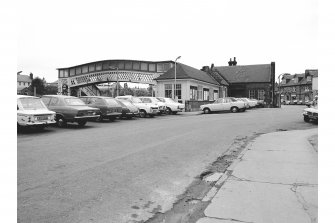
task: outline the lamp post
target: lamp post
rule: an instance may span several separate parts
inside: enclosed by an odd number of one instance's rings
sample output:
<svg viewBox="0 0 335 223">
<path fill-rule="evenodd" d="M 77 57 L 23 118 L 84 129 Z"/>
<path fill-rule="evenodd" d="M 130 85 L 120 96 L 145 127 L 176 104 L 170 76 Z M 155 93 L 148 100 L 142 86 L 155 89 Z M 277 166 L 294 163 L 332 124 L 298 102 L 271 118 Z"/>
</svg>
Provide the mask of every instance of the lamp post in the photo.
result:
<svg viewBox="0 0 335 223">
<path fill-rule="evenodd" d="M 281 105 L 281 93 L 280 88 L 281 82 L 280 81 L 280 77 L 286 73 L 283 73 L 279 75 L 278 78 L 278 85 L 279 97 L 279 101 L 278 105 L 280 106 L 278 106 L 280 109 Z"/>
<path fill-rule="evenodd" d="M 116 86 L 117 96 L 119 96 L 118 86 L 119 84 L 118 68 L 119 67 L 116 67 L 110 66 L 110 69 L 118 71 L 117 72 L 117 82 Z"/>
<path fill-rule="evenodd" d="M 175 61 L 175 72 L 174 87 L 174 93 L 173 98 L 176 99 L 177 99 L 176 94 L 176 61 L 182 57 L 180 56 L 179 56 L 175 59 L 174 63 Z"/>
</svg>

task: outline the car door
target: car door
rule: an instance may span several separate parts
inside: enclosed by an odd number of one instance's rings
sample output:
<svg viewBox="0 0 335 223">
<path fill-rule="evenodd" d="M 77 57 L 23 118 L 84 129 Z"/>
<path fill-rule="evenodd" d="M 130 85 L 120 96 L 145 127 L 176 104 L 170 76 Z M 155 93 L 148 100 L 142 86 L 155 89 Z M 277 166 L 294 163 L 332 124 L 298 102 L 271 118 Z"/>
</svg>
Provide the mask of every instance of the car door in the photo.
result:
<svg viewBox="0 0 335 223">
<path fill-rule="evenodd" d="M 222 104 L 223 100 L 224 99 L 220 98 L 216 100 L 215 99 L 214 103 L 212 103 L 210 107 L 211 111 L 221 111 L 223 108 Z"/>
<path fill-rule="evenodd" d="M 229 111 L 231 108 L 231 99 L 227 98 L 224 98 L 224 100 L 222 104 L 223 106 L 223 110 L 225 111 Z"/>
</svg>

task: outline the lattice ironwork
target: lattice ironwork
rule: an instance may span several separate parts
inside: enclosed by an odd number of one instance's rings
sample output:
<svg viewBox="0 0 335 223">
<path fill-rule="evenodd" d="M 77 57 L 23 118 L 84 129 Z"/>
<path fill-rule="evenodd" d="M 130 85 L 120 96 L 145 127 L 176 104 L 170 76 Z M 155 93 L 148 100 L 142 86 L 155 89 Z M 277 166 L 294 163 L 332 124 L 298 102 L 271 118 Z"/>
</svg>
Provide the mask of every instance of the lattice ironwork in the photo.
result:
<svg viewBox="0 0 335 223">
<path fill-rule="evenodd" d="M 158 77 L 163 73 L 151 73 L 132 71 L 105 71 L 101 72 L 97 72 L 78 76 L 63 78 L 59 80 L 59 84 L 66 84 L 70 87 L 75 87 L 83 85 L 88 85 L 101 83 L 108 82 L 116 82 L 117 80 L 121 82 L 131 82 L 136 83 L 151 84 L 155 85 L 157 83 L 152 79 L 154 79 Z"/>
</svg>

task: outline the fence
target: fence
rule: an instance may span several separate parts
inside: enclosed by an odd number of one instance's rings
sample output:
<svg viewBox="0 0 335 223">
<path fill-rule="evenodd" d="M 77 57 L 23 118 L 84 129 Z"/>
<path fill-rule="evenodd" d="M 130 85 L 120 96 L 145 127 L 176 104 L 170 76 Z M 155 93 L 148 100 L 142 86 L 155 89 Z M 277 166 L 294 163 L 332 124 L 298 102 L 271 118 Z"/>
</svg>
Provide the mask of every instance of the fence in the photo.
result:
<svg viewBox="0 0 335 223">
<path fill-rule="evenodd" d="M 200 107 L 201 105 L 213 103 L 215 101 L 185 101 L 185 111 L 187 112 L 196 111 L 200 111 Z"/>
</svg>

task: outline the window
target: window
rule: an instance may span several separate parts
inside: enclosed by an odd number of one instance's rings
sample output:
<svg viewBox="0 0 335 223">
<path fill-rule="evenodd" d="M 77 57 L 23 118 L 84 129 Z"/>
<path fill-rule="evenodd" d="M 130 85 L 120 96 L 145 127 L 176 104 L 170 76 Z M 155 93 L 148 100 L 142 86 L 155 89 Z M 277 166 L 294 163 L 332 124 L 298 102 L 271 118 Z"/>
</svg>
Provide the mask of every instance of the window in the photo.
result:
<svg viewBox="0 0 335 223">
<path fill-rule="evenodd" d="M 131 70 L 132 68 L 132 63 L 130 62 L 126 62 L 125 65 L 125 69 L 127 70 Z"/>
<path fill-rule="evenodd" d="M 139 62 L 134 62 L 133 65 L 133 69 L 136 70 L 140 70 L 140 66 Z"/>
<path fill-rule="evenodd" d="M 169 63 L 165 63 L 164 65 L 163 63 L 163 71 L 166 71 L 170 69 L 170 64 Z"/>
<path fill-rule="evenodd" d="M 71 68 L 70 71 L 70 76 L 74 76 L 75 74 L 75 68 Z"/>
<path fill-rule="evenodd" d="M 175 91 L 177 99 L 181 99 L 181 84 L 176 84 L 176 93 Z"/>
<path fill-rule="evenodd" d="M 142 98 L 142 102 L 145 103 L 152 103 L 151 99 L 147 98 Z"/>
<path fill-rule="evenodd" d="M 164 71 L 163 68 L 163 64 L 157 64 L 157 72 L 163 72 Z"/>
<path fill-rule="evenodd" d="M 148 64 L 146 63 L 141 63 L 141 70 L 143 71 L 147 71 L 148 69 Z"/>
<path fill-rule="evenodd" d="M 163 85 L 165 86 L 165 97 L 168 98 L 172 98 L 172 84 L 167 84 Z"/>
<path fill-rule="evenodd" d="M 51 98 L 49 106 L 56 106 L 58 102 L 58 98 Z"/>
<path fill-rule="evenodd" d="M 209 99 L 209 89 L 205 88 L 203 88 L 203 100 L 208 101 Z"/>
<path fill-rule="evenodd" d="M 198 90 L 197 94 L 198 96 L 198 100 L 203 100 L 203 87 L 200 85 L 198 85 Z"/>
<path fill-rule="evenodd" d="M 82 67 L 82 73 L 87 73 L 88 71 L 88 66 L 86 65 Z"/>
<path fill-rule="evenodd" d="M 102 70 L 102 63 L 97 63 L 96 66 L 96 70 L 98 71 Z"/>
<path fill-rule="evenodd" d="M 214 90 L 214 95 L 213 99 L 215 100 L 218 99 L 218 90 Z"/>
<path fill-rule="evenodd" d="M 81 74 L 81 67 L 77 67 L 75 73 L 77 74 Z"/>
<path fill-rule="evenodd" d="M 153 71 L 154 73 L 155 69 L 155 64 L 149 64 L 149 71 Z"/>
<path fill-rule="evenodd" d="M 119 70 L 120 69 L 124 69 L 125 64 L 123 63 L 125 62 L 119 62 L 118 65 Z"/>
<path fill-rule="evenodd" d="M 91 64 L 90 66 L 89 64 L 89 72 L 91 72 L 95 71 L 95 64 Z"/>
<path fill-rule="evenodd" d="M 68 70 L 66 70 L 68 69 L 64 70 L 64 77 L 68 77 Z"/>
<path fill-rule="evenodd" d="M 64 77 L 64 70 L 59 70 L 59 77 Z"/>
<path fill-rule="evenodd" d="M 258 100 L 264 100 L 265 98 L 265 91 L 263 90 L 258 90 Z"/>
<path fill-rule="evenodd" d="M 197 100 L 197 87 L 195 86 L 190 86 L 190 100 Z"/>
<path fill-rule="evenodd" d="M 252 99 L 256 99 L 256 90 L 249 90 L 249 98 Z"/>
</svg>

